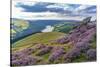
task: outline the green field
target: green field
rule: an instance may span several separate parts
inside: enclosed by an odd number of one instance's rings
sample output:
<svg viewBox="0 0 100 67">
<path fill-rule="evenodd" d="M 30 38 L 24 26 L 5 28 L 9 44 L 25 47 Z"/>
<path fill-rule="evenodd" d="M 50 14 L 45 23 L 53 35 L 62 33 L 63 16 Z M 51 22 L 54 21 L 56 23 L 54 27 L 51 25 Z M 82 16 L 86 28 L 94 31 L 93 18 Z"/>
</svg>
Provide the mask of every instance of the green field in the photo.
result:
<svg viewBox="0 0 100 67">
<path fill-rule="evenodd" d="M 46 44 L 47 42 L 47 45 L 50 41 L 55 40 L 64 36 L 65 34 L 66 36 L 66 34 L 58 32 L 49 32 L 45 33 L 37 33 L 29 36 L 23 39 L 18 41 L 13 44 L 12 43 L 12 47 L 19 47 L 32 44 L 37 43 L 42 43 Z"/>
</svg>

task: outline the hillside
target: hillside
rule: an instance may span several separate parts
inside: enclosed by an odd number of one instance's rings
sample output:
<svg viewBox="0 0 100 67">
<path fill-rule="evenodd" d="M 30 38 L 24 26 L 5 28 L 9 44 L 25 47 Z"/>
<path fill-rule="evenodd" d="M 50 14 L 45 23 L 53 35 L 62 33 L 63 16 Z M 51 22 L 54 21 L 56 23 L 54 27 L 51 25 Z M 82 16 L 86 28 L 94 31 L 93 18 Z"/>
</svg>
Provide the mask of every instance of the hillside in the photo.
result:
<svg viewBox="0 0 100 67">
<path fill-rule="evenodd" d="M 11 38 L 12 40 L 20 33 L 25 30 L 29 27 L 29 23 L 27 21 L 18 19 L 12 19 L 11 26 Z"/>
<path fill-rule="evenodd" d="M 18 47 L 28 45 L 34 43 L 32 44 L 37 43 L 50 43 L 48 42 L 59 38 L 60 38 L 65 35 L 64 33 L 56 32 L 46 32 L 42 33 L 37 33 L 29 36 L 23 39 L 18 41 L 11 45 L 14 47 Z"/>
<path fill-rule="evenodd" d="M 63 23 L 61 24 L 57 24 L 54 26 L 54 30 L 52 31 L 54 31 L 60 32 L 67 33 L 71 30 L 74 28 L 72 27 L 76 25 L 74 24 L 70 23 L 72 24 L 67 23 Z"/>
<path fill-rule="evenodd" d="M 92 61 L 96 61 L 96 25 L 89 20 L 92 18 L 86 18 L 85 21 L 84 19 L 80 25 L 78 25 L 69 31 L 67 34 L 63 33 L 57 31 L 57 32 L 40 33 L 38 33 L 34 34 L 27 37 L 18 41 L 11 45 L 13 46 L 12 49 L 12 56 L 11 61 L 12 59 L 12 65 L 14 66 L 25 65 L 29 65 L 46 64 L 53 64 L 62 63 L 79 62 Z M 63 31 L 60 29 L 59 29 L 59 30 Z"/>
</svg>

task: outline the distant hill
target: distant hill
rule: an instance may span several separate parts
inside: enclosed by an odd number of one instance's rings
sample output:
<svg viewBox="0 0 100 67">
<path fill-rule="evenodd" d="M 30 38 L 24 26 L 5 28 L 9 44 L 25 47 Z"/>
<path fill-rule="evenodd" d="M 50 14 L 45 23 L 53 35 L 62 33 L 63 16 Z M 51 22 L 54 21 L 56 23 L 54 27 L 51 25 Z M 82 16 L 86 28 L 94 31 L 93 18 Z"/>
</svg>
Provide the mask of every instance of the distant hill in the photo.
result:
<svg viewBox="0 0 100 67">
<path fill-rule="evenodd" d="M 73 27 L 77 24 L 73 23 L 75 24 L 71 23 L 59 23 L 61 24 L 57 24 L 54 26 L 54 30 L 53 31 L 59 32 L 68 33 L 71 29 L 72 31 Z"/>
<path fill-rule="evenodd" d="M 12 20 L 11 25 L 11 39 L 14 39 L 18 34 L 19 33 L 20 33 L 25 30 L 29 27 L 29 25 L 28 21 L 17 19 L 12 19 L 11 22 Z"/>
</svg>

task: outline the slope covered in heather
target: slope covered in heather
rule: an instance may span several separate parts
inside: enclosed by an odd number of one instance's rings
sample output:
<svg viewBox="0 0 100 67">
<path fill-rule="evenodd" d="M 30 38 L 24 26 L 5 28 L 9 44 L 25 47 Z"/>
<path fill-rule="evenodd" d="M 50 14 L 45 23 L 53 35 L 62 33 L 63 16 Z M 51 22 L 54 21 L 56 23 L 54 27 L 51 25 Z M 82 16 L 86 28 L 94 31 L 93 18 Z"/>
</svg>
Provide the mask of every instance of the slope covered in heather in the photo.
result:
<svg viewBox="0 0 100 67">
<path fill-rule="evenodd" d="M 12 56 L 11 61 L 12 59 L 12 65 L 14 66 L 23 65 L 21 66 L 26 65 L 30 65 L 45 64 L 49 64 L 64 63 L 77 62 L 92 61 L 96 61 L 96 24 L 89 20 L 92 18 L 89 17 L 87 18 L 83 21 L 82 22 L 82 23 L 76 26 L 66 34 L 65 33 L 57 32 L 40 33 L 34 34 L 27 37 L 14 43 L 13 45 L 12 43 L 13 48 L 12 49 Z M 65 27 L 64 29 L 66 29 Z M 60 28 L 59 30 L 61 30 Z"/>
</svg>

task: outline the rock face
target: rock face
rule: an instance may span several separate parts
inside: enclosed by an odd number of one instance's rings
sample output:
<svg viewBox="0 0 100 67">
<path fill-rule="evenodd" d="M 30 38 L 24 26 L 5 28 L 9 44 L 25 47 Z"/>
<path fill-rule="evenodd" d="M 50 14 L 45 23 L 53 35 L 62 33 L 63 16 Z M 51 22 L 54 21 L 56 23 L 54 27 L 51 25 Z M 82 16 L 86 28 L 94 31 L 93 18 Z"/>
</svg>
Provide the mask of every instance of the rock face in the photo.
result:
<svg viewBox="0 0 100 67">
<path fill-rule="evenodd" d="M 91 22 L 91 17 L 88 17 L 84 19 L 83 20 L 84 23 L 88 23 Z"/>
</svg>

